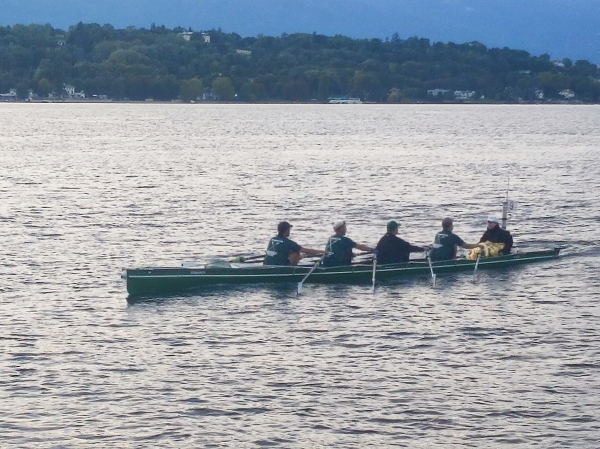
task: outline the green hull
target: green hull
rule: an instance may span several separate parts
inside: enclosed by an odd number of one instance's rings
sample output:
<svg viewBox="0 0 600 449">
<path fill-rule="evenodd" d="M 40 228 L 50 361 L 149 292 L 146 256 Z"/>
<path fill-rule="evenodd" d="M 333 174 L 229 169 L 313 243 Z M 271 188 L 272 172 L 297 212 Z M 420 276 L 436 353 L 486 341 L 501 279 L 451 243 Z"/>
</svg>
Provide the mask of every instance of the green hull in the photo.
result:
<svg viewBox="0 0 600 449">
<path fill-rule="evenodd" d="M 125 274 L 128 294 L 132 296 L 171 293 L 205 286 L 221 284 L 280 283 L 299 283 L 306 275 L 312 267 L 272 266 L 256 266 L 239 268 L 200 266 L 198 267 L 158 268 L 147 268 L 127 269 Z M 312 283 L 338 283 L 342 284 L 369 283 L 372 279 L 372 264 L 358 264 L 350 266 L 323 268 L 317 267 L 306 281 Z M 560 247 L 549 250 L 544 250 L 513 254 L 480 260 L 478 269 L 488 269 L 513 266 L 528 263 L 553 259 L 559 257 Z M 376 266 L 376 276 L 378 281 L 400 277 L 425 277 L 431 274 L 428 261 L 412 261 L 407 263 Z M 455 260 L 435 262 L 432 264 L 435 274 L 451 273 L 474 270 L 475 261 L 466 259 L 455 259 Z"/>
</svg>

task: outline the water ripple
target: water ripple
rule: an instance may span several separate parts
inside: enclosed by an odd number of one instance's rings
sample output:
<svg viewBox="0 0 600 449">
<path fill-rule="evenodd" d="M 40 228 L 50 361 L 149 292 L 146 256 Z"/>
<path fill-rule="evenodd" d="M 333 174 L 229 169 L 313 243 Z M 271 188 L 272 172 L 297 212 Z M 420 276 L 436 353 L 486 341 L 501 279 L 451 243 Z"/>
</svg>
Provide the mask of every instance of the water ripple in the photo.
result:
<svg viewBox="0 0 600 449">
<path fill-rule="evenodd" d="M 45 105 L 2 104 L 0 235 L 3 241 L 0 273 L 0 447 L 280 447 L 285 448 L 324 447 L 596 447 L 600 430 L 596 423 L 600 400 L 599 304 L 600 116 L 597 107 L 546 106 L 370 105 L 334 109 L 324 105 Z M 307 285 L 299 298 L 294 285 L 213 288 L 128 302 L 119 269 L 131 265 L 162 266 L 210 257 L 261 253 L 280 219 L 294 222 L 293 238 L 306 247 L 323 247 L 336 220 L 349 221 L 349 236 L 362 243 L 376 244 L 390 218 L 401 222 L 401 236 L 417 245 L 431 242 L 443 216 L 454 216 L 456 233 L 470 243 L 479 240 L 489 214 L 498 214 L 510 179 L 510 196 L 519 202 L 508 223 L 519 250 L 558 244 L 566 246 L 561 260 L 490 272 L 441 276 L 435 289 L 428 279 L 403 279 L 379 285 L 374 295 L 368 285 Z"/>
</svg>

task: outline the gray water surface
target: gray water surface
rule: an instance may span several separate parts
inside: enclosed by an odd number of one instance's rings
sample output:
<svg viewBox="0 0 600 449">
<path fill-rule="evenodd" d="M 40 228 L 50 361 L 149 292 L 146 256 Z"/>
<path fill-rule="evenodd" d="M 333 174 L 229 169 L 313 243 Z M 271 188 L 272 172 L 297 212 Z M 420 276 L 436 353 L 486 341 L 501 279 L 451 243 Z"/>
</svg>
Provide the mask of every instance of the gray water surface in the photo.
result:
<svg viewBox="0 0 600 449">
<path fill-rule="evenodd" d="M 389 447 L 599 447 L 600 411 L 600 110 L 599 106 L 319 105 L 0 104 L 0 447 L 47 448 L 123 447 L 342 448 Z M 280 219 L 294 223 L 292 238 L 305 247 L 323 248 L 335 220 L 348 220 L 348 237 L 374 246 L 391 218 L 401 223 L 400 236 L 414 244 L 431 243 L 443 216 L 455 218 L 455 232 L 467 242 L 479 241 L 489 214 L 499 215 L 508 184 L 518 206 L 508 221 L 518 250 L 566 245 L 560 260 L 495 271 L 439 277 L 436 289 L 426 277 L 379 285 L 374 295 L 368 285 L 340 286 L 306 285 L 298 298 L 294 286 L 253 286 L 210 289 L 130 303 L 119 271 L 126 266 L 175 266 L 201 258 L 263 252 Z"/>
</svg>

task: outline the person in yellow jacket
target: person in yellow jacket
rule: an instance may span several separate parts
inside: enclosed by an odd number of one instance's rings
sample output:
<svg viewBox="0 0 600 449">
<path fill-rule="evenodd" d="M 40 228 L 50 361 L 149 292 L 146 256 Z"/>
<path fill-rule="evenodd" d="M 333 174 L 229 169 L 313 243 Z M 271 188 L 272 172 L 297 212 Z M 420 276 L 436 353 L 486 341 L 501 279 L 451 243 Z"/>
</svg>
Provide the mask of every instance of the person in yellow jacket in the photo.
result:
<svg viewBox="0 0 600 449">
<path fill-rule="evenodd" d="M 500 227 L 496 217 L 490 216 L 487 220 L 487 229 L 480 240 L 480 245 L 484 245 L 482 249 L 475 249 L 466 257 L 470 259 L 476 259 L 481 251 L 481 257 L 492 257 L 502 255 L 510 254 L 513 244 L 513 239 L 510 233 Z"/>
<path fill-rule="evenodd" d="M 479 242 L 490 242 L 495 244 L 500 243 L 505 244 L 499 251 L 497 255 L 505 255 L 510 254 L 513 244 L 513 239 L 509 231 L 501 228 L 496 217 L 490 216 L 487 220 L 487 229 L 481 238 Z"/>
<path fill-rule="evenodd" d="M 505 246 L 504 243 L 494 243 L 487 241 L 479 244 L 481 246 L 472 250 L 466 257 L 469 259 L 473 260 L 477 259 L 478 256 L 481 252 L 481 257 L 491 257 L 498 256 Z"/>
</svg>

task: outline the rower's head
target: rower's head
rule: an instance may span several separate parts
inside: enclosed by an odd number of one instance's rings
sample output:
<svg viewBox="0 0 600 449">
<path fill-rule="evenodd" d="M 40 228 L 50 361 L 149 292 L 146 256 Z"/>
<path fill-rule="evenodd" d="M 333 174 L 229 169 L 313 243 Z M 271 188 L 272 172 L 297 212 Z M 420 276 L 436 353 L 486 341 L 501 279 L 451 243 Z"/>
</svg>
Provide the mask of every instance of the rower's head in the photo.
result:
<svg viewBox="0 0 600 449">
<path fill-rule="evenodd" d="M 497 218 L 493 216 L 489 216 L 487 220 L 487 229 L 490 230 L 498 226 L 498 220 Z"/>
<path fill-rule="evenodd" d="M 387 223 L 387 232 L 396 235 L 398 232 L 399 224 L 395 221 L 392 220 Z"/>
<path fill-rule="evenodd" d="M 453 221 L 451 218 L 447 217 L 442 220 L 442 226 L 443 230 L 445 230 L 452 231 L 453 227 Z"/>
<path fill-rule="evenodd" d="M 335 223 L 333 227 L 334 231 L 337 235 L 344 236 L 346 233 L 347 228 L 346 227 L 346 222 L 344 221 L 339 221 Z"/>
<path fill-rule="evenodd" d="M 290 235 L 290 231 L 293 226 L 288 222 L 287 221 L 283 221 L 278 224 L 278 235 L 283 237 L 287 237 Z"/>
</svg>

